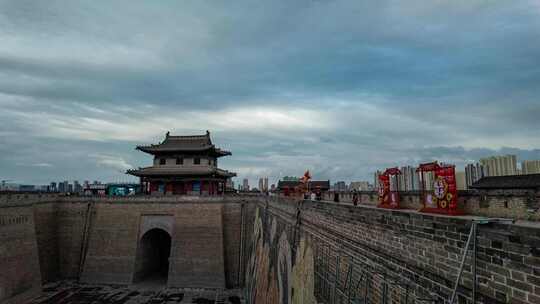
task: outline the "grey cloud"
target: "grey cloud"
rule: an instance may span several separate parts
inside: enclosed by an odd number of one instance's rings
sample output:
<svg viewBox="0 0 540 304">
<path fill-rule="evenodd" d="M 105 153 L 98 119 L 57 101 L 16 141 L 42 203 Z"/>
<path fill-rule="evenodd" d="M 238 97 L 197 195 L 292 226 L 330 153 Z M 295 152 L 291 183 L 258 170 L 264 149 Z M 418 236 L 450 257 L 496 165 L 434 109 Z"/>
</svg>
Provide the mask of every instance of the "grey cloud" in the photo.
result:
<svg viewBox="0 0 540 304">
<path fill-rule="evenodd" d="M 259 173 L 277 177 L 311 168 L 322 178 L 340 179 L 369 178 L 370 172 L 381 167 L 433 159 L 450 160 L 460 164 L 493 153 L 513 152 L 524 158 L 538 158 L 540 101 L 540 39 L 540 7 L 533 1 L 494 2 L 490 1 L 409 1 L 406 5 L 401 1 L 291 1 L 218 3 L 201 1 L 165 2 L 160 3 L 52 1 L 43 2 L 5 0 L 0 2 L 0 103 L 3 109 L 0 113 L 1 167 L 4 174 L 23 180 L 52 179 L 56 176 L 119 178 L 118 168 L 147 164 L 149 158 L 131 150 L 136 143 L 159 139 L 163 131 L 196 132 L 213 127 L 216 141 L 234 152 L 233 157 L 221 163 L 229 169 L 238 168 L 252 179 Z M 269 123 L 265 117 L 255 126 L 253 117 L 235 112 L 240 111 L 274 111 L 301 120 L 298 126 Z M 218 115 L 237 115 L 242 120 L 251 119 L 243 129 L 215 122 L 231 118 Z M 16 163 L 48 164 L 52 166 L 15 166 Z M 109 158 L 99 163 L 91 155 L 105 155 Z M 299 109 L 313 112 L 298 114 Z"/>
</svg>

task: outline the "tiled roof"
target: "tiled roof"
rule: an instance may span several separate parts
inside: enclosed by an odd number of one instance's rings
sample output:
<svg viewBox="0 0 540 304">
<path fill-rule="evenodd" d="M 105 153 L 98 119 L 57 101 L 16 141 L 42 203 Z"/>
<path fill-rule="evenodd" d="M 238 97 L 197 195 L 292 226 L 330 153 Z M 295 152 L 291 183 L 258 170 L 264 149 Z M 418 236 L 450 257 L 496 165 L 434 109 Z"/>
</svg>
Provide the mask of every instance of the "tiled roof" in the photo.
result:
<svg viewBox="0 0 540 304">
<path fill-rule="evenodd" d="M 479 180 L 471 186 L 471 188 L 480 189 L 540 189 L 540 174 L 531 174 L 527 175 L 521 175 L 499 176 L 484 177 Z"/>
<path fill-rule="evenodd" d="M 147 146 L 137 146 L 137 149 L 150 154 L 168 152 L 197 152 L 201 151 L 212 150 L 219 156 L 231 155 L 230 151 L 225 151 L 215 147 L 212 143 L 209 131 L 208 131 L 203 135 L 177 136 L 169 135 L 168 131 L 162 143 Z"/>
<path fill-rule="evenodd" d="M 158 167 L 148 167 L 131 170 L 129 170 L 125 173 L 137 176 L 177 176 L 181 177 L 192 176 L 210 176 L 214 175 L 218 177 L 231 177 L 236 176 L 236 173 L 227 171 L 222 169 L 203 166 L 198 167 L 196 166 L 185 167 L 163 166 Z"/>
</svg>

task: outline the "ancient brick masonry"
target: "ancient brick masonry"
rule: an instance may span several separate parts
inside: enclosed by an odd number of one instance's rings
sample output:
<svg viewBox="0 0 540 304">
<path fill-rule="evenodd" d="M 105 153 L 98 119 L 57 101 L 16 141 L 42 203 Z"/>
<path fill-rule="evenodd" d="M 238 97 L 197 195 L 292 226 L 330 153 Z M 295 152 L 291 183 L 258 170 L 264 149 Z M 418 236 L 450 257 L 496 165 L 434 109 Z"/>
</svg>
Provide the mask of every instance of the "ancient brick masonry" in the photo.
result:
<svg viewBox="0 0 540 304">
<path fill-rule="evenodd" d="M 447 301 L 458 272 L 460 259 L 471 225 L 470 217 L 455 218 L 423 214 L 411 211 L 394 211 L 364 206 L 357 207 L 335 203 L 303 201 L 300 208 L 301 225 L 300 230 L 303 237 L 311 240 L 311 245 L 315 252 L 315 269 L 322 252 L 316 248 L 323 244 L 332 251 L 329 256 L 334 257 L 338 256 L 338 251 L 353 258 L 359 269 L 363 267 L 374 273 L 396 278 L 410 286 L 411 297 L 420 298 L 434 298 L 440 301 Z M 540 303 L 540 229 L 535 225 L 531 226 L 511 224 L 489 224 L 479 226 L 477 270 L 478 274 L 478 301 L 484 303 Z M 259 206 L 260 210 L 264 210 L 270 215 L 263 215 L 277 218 L 282 225 L 289 225 L 295 217 L 295 211 L 290 206 L 298 203 L 294 201 L 285 202 L 281 199 Z M 384 290 L 381 286 L 384 282 L 374 279 L 371 283 L 371 301 L 377 303 L 381 298 L 381 293 L 385 292 L 397 302 L 404 302 L 404 293 L 391 284 Z M 470 302 L 472 284 L 471 259 L 467 259 L 465 268 L 459 289 L 458 300 L 462 302 Z M 329 264 L 327 271 L 335 273 L 338 266 L 340 279 L 347 277 L 347 266 Z"/>
<path fill-rule="evenodd" d="M 12 205 L 12 206 L 1 209 L 0 218 L 0 303 L 19 303 L 40 292 L 41 280 L 39 266 L 38 250 L 34 226 L 34 220 L 32 209 L 22 205 Z"/>
<path fill-rule="evenodd" d="M 459 208 L 464 210 L 466 214 L 472 215 L 492 217 L 500 217 L 536 221 L 540 221 L 540 191 L 536 191 L 520 189 L 496 189 L 494 190 L 467 190 L 458 192 L 458 204 Z M 421 195 L 420 191 L 405 191 L 400 193 L 400 204 L 403 208 L 417 210 L 422 208 Z M 359 201 L 366 205 L 376 206 L 378 203 L 378 194 L 374 191 L 359 191 Z M 339 193 L 340 201 L 351 203 L 353 195 L 350 191 L 343 193 Z M 334 196 L 334 192 L 326 192 L 323 200 L 332 201 Z"/>
<path fill-rule="evenodd" d="M 167 280 L 168 287 L 185 287 L 237 288 L 241 282 L 241 253 L 246 251 L 241 245 L 242 231 L 248 230 L 243 222 L 250 223 L 249 214 L 242 211 L 246 202 L 243 198 L 207 197 L 174 197 L 98 198 L 88 198 L 21 195 L 1 198 L 0 215 L 0 303 L 19 303 L 38 294 L 43 283 L 66 279 L 78 279 L 82 282 L 125 284 L 132 284 L 136 278 L 136 271 L 140 266 L 137 257 L 140 240 L 146 229 L 164 228 L 171 237 L 170 264 Z M 170 223 L 170 228 L 164 227 L 163 223 Z"/>
<path fill-rule="evenodd" d="M 367 205 L 354 206 L 342 203 L 302 201 L 273 197 L 234 196 L 230 197 L 182 197 L 82 198 L 47 196 L 35 197 L 23 196 L 0 197 L 0 303 L 19 303 L 39 294 L 42 283 L 72 278 L 85 282 L 131 284 L 139 266 L 137 256 L 141 236 L 149 229 L 161 228 L 171 235 L 172 245 L 168 285 L 181 287 L 245 288 L 249 303 L 274 303 L 280 299 L 284 303 L 307 303 L 316 298 L 319 302 L 328 303 L 337 298 L 364 297 L 372 303 L 378 303 L 385 297 L 397 303 L 423 298 L 448 300 L 473 217 L 449 217 L 417 213 L 411 210 L 386 210 Z M 478 226 L 478 301 L 485 303 L 540 303 L 540 223 L 522 221 L 515 224 L 492 224 Z M 506 205 L 530 203 L 530 195 L 513 197 L 504 193 L 488 195 L 484 198 L 462 195 L 471 204 L 485 200 L 497 207 L 487 209 L 494 213 L 500 207 L 511 214 Z M 467 259 L 457 298 L 461 303 L 470 302 L 472 282 L 471 259 Z M 370 202 L 370 194 L 362 194 L 362 204 Z M 403 199 L 412 205 L 416 202 L 415 196 Z"/>
</svg>

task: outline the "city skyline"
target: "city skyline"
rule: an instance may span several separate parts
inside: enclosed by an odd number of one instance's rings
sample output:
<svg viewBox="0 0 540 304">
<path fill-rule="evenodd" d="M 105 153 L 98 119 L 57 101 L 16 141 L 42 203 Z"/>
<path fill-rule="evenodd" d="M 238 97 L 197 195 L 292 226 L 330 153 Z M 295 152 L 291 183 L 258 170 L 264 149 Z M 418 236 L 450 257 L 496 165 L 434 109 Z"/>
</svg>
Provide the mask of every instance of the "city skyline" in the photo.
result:
<svg viewBox="0 0 540 304">
<path fill-rule="evenodd" d="M 231 157 L 220 162 L 220 167 L 237 172 L 236 185 L 246 177 L 253 186 L 264 175 L 273 182 L 286 175 L 299 176 L 308 168 L 316 179 L 338 181 L 372 180 L 373 172 L 389 167 L 411 165 L 436 160 L 456 164 L 458 168 L 492 155 L 515 154 L 520 161 L 540 159 L 539 122 L 540 66 L 540 6 L 537 1 L 490 2 L 486 1 L 440 2 L 410 1 L 406 6 L 396 2 L 370 3 L 351 1 L 327 1 L 254 3 L 242 1 L 224 4 L 197 1 L 180 3 L 136 3 L 119 1 L 114 3 L 48 2 L 31 4 L 19 1 L 0 2 L 0 121 L 0 179 L 27 184 L 47 184 L 51 181 L 76 180 L 133 181 L 123 173 L 130 168 L 151 164 L 133 146 L 158 142 L 167 131 L 176 134 L 198 134 L 210 129 L 218 145 L 233 152 Z"/>
<path fill-rule="evenodd" d="M 540 160 L 525 160 L 517 158 L 516 155 L 506 154 L 504 155 L 489 155 L 477 160 L 468 160 L 463 167 L 456 166 L 456 173 L 464 175 L 459 177 L 466 188 L 483 176 L 491 176 L 533 174 L 540 174 Z M 403 173 L 399 177 L 401 190 L 418 190 L 419 185 L 417 180 L 410 177 L 416 174 L 414 171 L 421 162 L 410 164 L 401 164 L 397 166 Z M 267 176 L 254 176 L 253 178 L 239 177 L 233 177 L 233 183 L 237 182 L 239 186 L 248 185 L 247 189 L 251 189 L 251 185 L 257 183 L 259 184 L 264 180 L 267 190 L 270 183 L 276 183 L 280 180 L 295 177 L 294 174 L 287 176 L 279 176 L 272 179 Z M 377 182 L 373 182 L 373 178 L 377 179 L 377 175 L 381 173 L 386 168 L 380 168 L 373 172 L 369 172 L 368 177 L 364 179 L 360 178 L 354 179 L 344 179 L 339 176 L 335 179 L 322 178 L 322 180 L 330 180 L 333 184 L 345 182 L 347 190 L 352 184 L 356 184 L 351 188 L 356 188 L 358 183 L 368 183 L 376 188 Z M 491 163 L 487 164 L 486 161 L 491 160 L 492 162 L 496 159 L 507 159 L 509 157 L 512 161 L 513 169 L 503 173 L 487 169 L 491 166 L 492 168 L 496 166 L 496 163 Z M 18 182 L 14 180 L 4 179 L 0 179 L 4 186 L 12 186 L 16 185 L 43 187 L 58 182 L 58 185 L 65 180 L 61 179 L 35 184 L 30 183 Z M 139 181 L 126 177 L 113 180 L 104 180 L 105 183 L 118 183 L 122 184 L 137 183 Z M 66 182 L 78 182 L 78 179 L 65 179 Z M 434 160 L 445 164 L 444 161 Z M 93 180 L 93 184 L 99 181 Z M 259 190 L 260 186 L 255 189 Z M 299 174 L 296 178 L 300 178 Z M 361 187 L 366 189 L 366 186 Z M 239 183 L 242 181 L 243 185 Z"/>
<path fill-rule="evenodd" d="M 455 168 L 458 191 L 470 189 L 471 185 L 483 177 L 494 176 L 540 174 L 540 160 L 526 160 L 518 162 L 516 155 L 493 155 L 481 159 L 477 162 L 469 163 L 463 168 Z M 19 191 L 69 192 L 67 186 L 77 189 L 78 180 L 74 180 L 72 185 L 69 181 L 57 182 L 53 181 L 47 185 L 39 185 L 18 184 L 10 183 L 6 180 L 1 180 L 0 190 L 17 190 L 17 186 L 20 186 Z M 416 166 L 405 165 L 400 167 L 401 175 L 391 177 L 391 186 L 394 190 L 397 181 L 399 187 L 398 191 L 416 191 L 421 190 L 420 185 L 419 174 L 416 170 Z M 341 180 L 329 181 L 333 183 L 332 189 L 340 191 L 370 191 L 377 190 L 378 186 L 378 175 L 382 173 L 380 169 L 373 173 L 373 180 L 355 180 L 345 181 Z M 234 188 L 234 180 L 228 180 L 232 183 L 228 187 L 242 191 L 250 191 L 254 190 L 262 192 L 267 192 L 270 188 L 269 177 L 258 177 L 258 187 L 254 188 L 250 186 L 249 179 L 244 178 L 242 184 L 238 183 L 238 188 Z M 276 185 L 279 181 L 286 180 L 299 180 L 301 177 L 285 176 L 275 181 Z M 79 190 L 73 192 L 80 192 L 89 185 L 91 181 L 85 180 Z M 130 184 L 129 182 L 116 181 L 112 182 L 109 181 L 105 184 Z M 431 178 L 428 174 L 426 187 L 430 189 Z M 501 172 L 501 162 L 506 162 L 507 167 Z M 101 182 L 94 180 L 91 184 L 101 184 Z M 60 188 L 61 184 L 65 184 L 64 189 Z M 132 182 L 133 185 L 138 183 Z"/>
</svg>

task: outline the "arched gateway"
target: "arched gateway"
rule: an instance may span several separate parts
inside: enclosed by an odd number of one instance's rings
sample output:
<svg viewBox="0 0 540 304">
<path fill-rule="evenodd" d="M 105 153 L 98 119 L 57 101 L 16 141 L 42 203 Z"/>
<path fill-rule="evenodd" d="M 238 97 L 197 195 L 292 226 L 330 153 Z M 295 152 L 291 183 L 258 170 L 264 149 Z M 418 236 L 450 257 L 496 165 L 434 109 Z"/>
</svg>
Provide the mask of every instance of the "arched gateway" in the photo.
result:
<svg viewBox="0 0 540 304">
<path fill-rule="evenodd" d="M 153 228 L 144 233 L 139 242 L 137 252 L 133 282 L 137 282 L 149 280 L 166 284 L 169 270 L 169 260 L 171 252 L 171 235 L 166 231 L 159 228 Z"/>
</svg>

